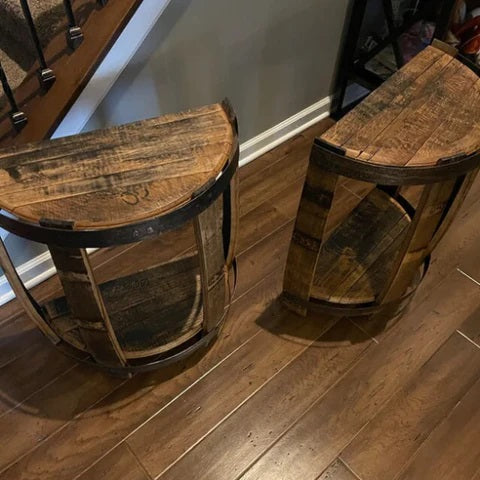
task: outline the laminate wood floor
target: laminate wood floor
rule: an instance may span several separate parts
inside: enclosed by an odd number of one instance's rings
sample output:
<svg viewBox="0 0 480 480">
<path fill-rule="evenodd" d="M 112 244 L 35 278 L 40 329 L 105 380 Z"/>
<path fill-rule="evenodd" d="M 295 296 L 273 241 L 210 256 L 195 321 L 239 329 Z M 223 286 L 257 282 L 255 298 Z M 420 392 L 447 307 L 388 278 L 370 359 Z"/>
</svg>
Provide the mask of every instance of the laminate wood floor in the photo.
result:
<svg viewBox="0 0 480 480">
<path fill-rule="evenodd" d="M 480 180 L 475 184 L 451 230 L 438 247 L 430 269 L 409 310 L 399 321 L 387 322 L 377 318 L 349 320 L 317 315 L 301 318 L 281 308 L 278 299 L 286 255 L 313 137 L 324 131 L 331 121 L 323 121 L 241 169 L 241 222 L 238 257 L 239 283 L 229 317 L 221 336 L 208 352 L 166 369 L 125 380 L 107 376 L 61 355 L 31 326 L 14 300 L 0 310 L 0 480 L 192 479 L 405 480 L 480 480 Z M 92 255 L 97 277 L 103 282 L 152 263 L 165 261 L 193 247 L 189 227 L 142 244 L 99 251 Z M 370 186 L 344 179 L 340 184 L 330 230 L 368 193 Z M 59 294 L 60 286 L 56 277 L 35 288 L 33 294 L 42 301 Z"/>
</svg>

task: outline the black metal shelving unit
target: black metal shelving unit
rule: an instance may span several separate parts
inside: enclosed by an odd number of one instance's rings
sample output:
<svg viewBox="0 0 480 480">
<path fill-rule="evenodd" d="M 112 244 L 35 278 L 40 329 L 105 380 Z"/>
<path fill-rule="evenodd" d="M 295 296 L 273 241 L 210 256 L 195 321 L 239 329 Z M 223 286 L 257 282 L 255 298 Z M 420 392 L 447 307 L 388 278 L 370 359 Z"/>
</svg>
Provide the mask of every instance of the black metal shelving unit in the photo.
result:
<svg viewBox="0 0 480 480">
<path fill-rule="evenodd" d="M 362 100 L 369 93 L 383 83 L 385 77 L 367 68 L 367 64 L 386 49 L 391 49 L 393 66 L 397 70 L 404 65 L 405 61 L 400 40 L 417 22 L 428 20 L 435 25 L 434 38 L 443 39 L 448 31 L 450 17 L 456 0 L 402 0 L 401 5 L 410 13 L 402 16 L 395 14 L 394 4 L 398 7 L 399 2 L 391 0 L 353 0 L 350 10 L 347 25 L 347 30 L 338 69 L 332 114 L 336 118 L 340 118 Z M 378 30 L 383 30 L 383 35 L 378 35 L 370 48 L 361 48 L 358 41 L 365 36 L 364 25 L 370 12 L 382 19 L 383 25 L 378 25 Z M 358 85 L 363 93 L 358 95 L 350 102 L 346 101 L 347 88 L 352 85 Z"/>
</svg>

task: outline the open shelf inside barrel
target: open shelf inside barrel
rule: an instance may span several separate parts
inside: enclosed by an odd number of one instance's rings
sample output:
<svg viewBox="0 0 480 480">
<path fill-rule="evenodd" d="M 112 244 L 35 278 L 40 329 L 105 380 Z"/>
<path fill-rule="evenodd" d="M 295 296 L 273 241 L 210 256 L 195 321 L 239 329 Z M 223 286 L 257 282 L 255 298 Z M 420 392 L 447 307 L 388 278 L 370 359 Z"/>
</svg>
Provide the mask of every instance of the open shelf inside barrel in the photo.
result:
<svg viewBox="0 0 480 480">
<path fill-rule="evenodd" d="M 135 359 L 167 352 L 195 337 L 202 329 L 203 314 L 200 273 L 197 254 L 185 257 L 101 284 L 100 289 L 114 330 L 120 345 L 127 359 Z M 65 297 L 60 297 L 49 302 L 44 306 L 53 327 L 61 337 L 78 349 L 85 350 L 77 325 L 69 310 Z"/>
<path fill-rule="evenodd" d="M 370 304 L 374 302 L 383 289 L 394 267 L 394 263 L 411 221 L 403 207 L 393 197 L 378 189 L 373 189 L 331 234 L 322 247 L 316 269 L 311 296 L 315 300 L 351 306 Z"/>
</svg>

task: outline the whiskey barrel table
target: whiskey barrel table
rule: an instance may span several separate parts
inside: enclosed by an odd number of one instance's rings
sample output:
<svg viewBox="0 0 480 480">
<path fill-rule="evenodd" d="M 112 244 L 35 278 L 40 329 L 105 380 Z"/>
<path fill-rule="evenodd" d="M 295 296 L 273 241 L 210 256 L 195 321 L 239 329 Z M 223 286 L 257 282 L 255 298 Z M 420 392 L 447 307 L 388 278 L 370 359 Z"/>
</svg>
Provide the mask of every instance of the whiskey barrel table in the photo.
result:
<svg viewBox="0 0 480 480">
<path fill-rule="evenodd" d="M 480 84 L 477 68 L 464 59 L 455 58 L 456 51 L 439 42 L 434 42 L 314 142 L 290 248 L 285 272 L 283 300 L 287 307 L 304 316 L 310 308 L 338 315 L 398 314 L 406 307 L 427 268 L 430 255 L 452 222 L 478 172 L 480 165 Z M 370 183 L 372 187 L 364 189 L 367 193 L 328 237 L 325 233 L 325 225 L 335 203 L 337 187 L 345 181 L 345 177 Z M 418 199 L 414 205 L 408 198 Z"/>
<path fill-rule="evenodd" d="M 16 295 L 33 321 L 55 345 L 77 358 L 114 372 L 126 373 L 155 368 L 187 356 L 214 339 L 226 316 L 236 275 L 234 253 L 237 224 L 237 192 L 238 140 L 236 119 L 228 102 L 90 133 L 0 150 L 0 209 L 0 226 L 17 235 L 47 244 L 65 293 L 40 307 L 21 283 L 2 242 L 0 246 L 1 265 Z M 191 250 L 178 258 L 148 267 L 98 285 L 86 249 L 139 242 L 193 222 Z"/>
</svg>

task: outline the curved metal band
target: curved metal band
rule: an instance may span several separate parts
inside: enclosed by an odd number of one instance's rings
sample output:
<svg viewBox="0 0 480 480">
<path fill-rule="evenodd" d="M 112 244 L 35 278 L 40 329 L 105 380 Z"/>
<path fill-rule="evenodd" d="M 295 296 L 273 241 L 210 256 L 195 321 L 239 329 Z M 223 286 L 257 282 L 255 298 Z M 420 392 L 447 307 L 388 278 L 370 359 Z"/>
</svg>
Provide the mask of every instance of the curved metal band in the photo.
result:
<svg viewBox="0 0 480 480">
<path fill-rule="evenodd" d="M 414 167 L 379 165 L 356 159 L 347 156 L 344 150 L 331 145 L 320 139 L 316 139 L 312 151 L 311 158 L 321 169 L 351 178 L 371 183 L 386 185 L 422 185 L 439 182 L 459 177 L 480 166 L 480 152 L 440 160 L 437 165 L 426 167 L 419 166 Z"/>
<path fill-rule="evenodd" d="M 196 193 L 188 203 L 170 213 L 151 219 L 123 226 L 96 230 L 76 230 L 50 227 L 32 223 L 0 213 L 0 227 L 4 228 L 14 234 L 37 242 L 68 247 L 85 248 L 106 247 L 137 242 L 164 232 L 178 228 L 191 219 L 197 216 L 214 202 L 227 188 L 238 166 L 239 152 L 238 139 L 235 151 L 218 177 L 207 184 L 206 188 Z"/>
</svg>

